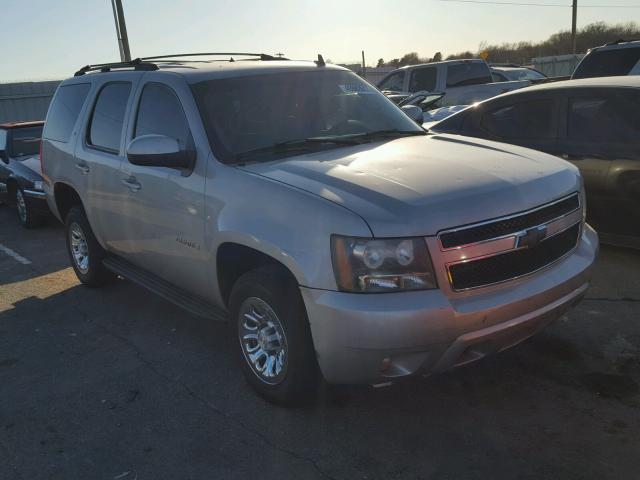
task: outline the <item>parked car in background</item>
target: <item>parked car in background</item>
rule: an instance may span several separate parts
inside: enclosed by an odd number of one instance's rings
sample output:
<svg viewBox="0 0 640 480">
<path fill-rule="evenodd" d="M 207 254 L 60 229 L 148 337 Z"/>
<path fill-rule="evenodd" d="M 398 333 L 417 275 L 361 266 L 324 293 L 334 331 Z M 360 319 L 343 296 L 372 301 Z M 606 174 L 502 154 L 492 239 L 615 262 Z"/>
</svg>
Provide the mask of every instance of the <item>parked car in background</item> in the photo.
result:
<svg viewBox="0 0 640 480">
<path fill-rule="evenodd" d="M 588 203 L 588 220 L 600 234 L 603 242 L 640 247 L 640 77 L 610 77 L 567 81 L 539 85 L 500 96 L 464 110 L 430 127 L 430 131 L 436 133 L 451 133 L 494 140 L 524 146 L 552 154 L 568 160 L 579 168 L 585 181 Z"/>
<path fill-rule="evenodd" d="M 97 288 L 119 274 L 192 311 L 221 320 L 230 319 L 230 341 L 250 385 L 269 400 L 288 404 L 314 395 L 321 375 L 330 383 L 378 384 L 463 365 L 519 343 L 562 315 L 585 295 L 598 247 L 597 235 L 584 221 L 584 199 L 579 170 L 558 158 L 532 150 L 451 136 L 430 136 L 375 88 L 349 70 L 323 63 L 287 61 L 255 54 L 256 61 L 213 61 L 152 57 L 131 62 L 85 67 L 60 85 L 52 101 L 43 135 L 42 156 L 48 201 L 55 215 L 64 222 L 70 261 L 81 283 Z"/>
<path fill-rule="evenodd" d="M 418 65 L 405 66 L 390 73 L 378 83 L 378 88 L 393 99 L 401 100 L 406 96 L 415 92 L 424 91 L 435 93 L 446 93 L 441 106 L 466 105 L 481 101 L 506 92 L 532 85 L 529 80 L 501 82 L 494 83 L 489 65 L 481 59 L 471 59 L 467 60 L 454 60 Z"/>
<path fill-rule="evenodd" d="M 534 68 L 508 64 L 493 64 L 490 65 L 492 77 L 494 82 L 501 82 L 525 80 L 529 80 L 533 84 L 548 80 L 547 76 Z"/>
<path fill-rule="evenodd" d="M 28 229 L 37 226 L 49 212 L 43 188 L 43 180 L 40 170 L 39 151 L 44 121 L 34 121 L 32 122 L 19 122 L 0 124 L 0 191 L 8 203 L 15 206 L 21 224 Z"/>
<path fill-rule="evenodd" d="M 618 40 L 608 44 L 590 49 L 578 65 L 575 70 L 571 78 L 576 79 L 599 77 L 635 75 L 640 75 L 640 40 L 632 41 Z"/>
</svg>

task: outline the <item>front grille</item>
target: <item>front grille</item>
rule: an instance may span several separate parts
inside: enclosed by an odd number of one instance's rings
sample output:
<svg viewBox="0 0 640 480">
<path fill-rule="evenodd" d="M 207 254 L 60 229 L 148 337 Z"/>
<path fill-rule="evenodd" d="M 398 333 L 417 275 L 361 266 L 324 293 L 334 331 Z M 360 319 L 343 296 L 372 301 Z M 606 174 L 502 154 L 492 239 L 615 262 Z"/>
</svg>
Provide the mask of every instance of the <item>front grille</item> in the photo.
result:
<svg viewBox="0 0 640 480">
<path fill-rule="evenodd" d="M 442 247 L 446 249 L 470 244 L 510 234 L 543 224 L 572 212 L 580 207 L 578 193 L 571 196 L 557 202 L 532 211 L 504 219 L 443 233 L 439 236 Z"/>
<path fill-rule="evenodd" d="M 576 246 L 580 231 L 579 223 L 558 234 L 547 238 L 534 247 L 511 251 L 490 257 L 464 263 L 460 263 L 449 266 L 449 273 L 452 286 L 455 290 L 462 290 L 489 285 L 515 278 L 534 272 L 564 256 Z"/>
</svg>

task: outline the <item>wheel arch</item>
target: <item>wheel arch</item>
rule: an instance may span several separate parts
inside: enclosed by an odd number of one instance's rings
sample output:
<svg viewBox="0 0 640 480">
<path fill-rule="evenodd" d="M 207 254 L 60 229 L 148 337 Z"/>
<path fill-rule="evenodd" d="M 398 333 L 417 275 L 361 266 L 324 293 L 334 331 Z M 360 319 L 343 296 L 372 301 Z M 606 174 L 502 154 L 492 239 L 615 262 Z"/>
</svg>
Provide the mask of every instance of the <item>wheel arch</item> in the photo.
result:
<svg viewBox="0 0 640 480">
<path fill-rule="evenodd" d="M 83 203 L 77 191 L 73 187 L 66 183 L 62 182 L 57 182 L 54 186 L 53 190 L 55 205 L 60 219 L 63 223 L 71 207 L 78 205 L 84 209 Z"/>
<path fill-rule="evenodd" d="M 297 284 L 301 284 L 301 279 L 294 273 L 295 267 L 293 269 L 284 262 L 277 259 L 274 255 L 237 241 L 225 241 L 218 245 L 216 252 L 216 277 L 220 298 L 224 305 L 228 307 L 229 298 L 234 285 L 243 274 L 264 266 L 271 265 L 278 267 Z M 302 275 L 299 271 L 297 275 Z"/>
</svg>

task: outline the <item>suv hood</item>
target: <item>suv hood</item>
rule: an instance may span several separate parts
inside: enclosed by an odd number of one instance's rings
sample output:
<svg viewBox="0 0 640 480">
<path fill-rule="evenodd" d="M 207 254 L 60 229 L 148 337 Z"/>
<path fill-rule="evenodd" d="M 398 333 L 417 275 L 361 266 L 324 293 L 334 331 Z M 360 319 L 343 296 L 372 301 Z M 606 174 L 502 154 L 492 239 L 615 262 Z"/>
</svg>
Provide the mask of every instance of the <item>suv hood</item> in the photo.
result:
<svg viewBox="0 0 640 480">
<path fill-rule="evenodd" d="M 435 235 L 441 230 L 515 213 L 532 208 L 579 190 L 580 182 L 578 170 L 567 162 L 553 156 L 516 146 L 452 135 L 430 135 L 422 137 L 406 137 L 388 141 L 335 149 L 261 164 L 250 164 L 240 168 L 315 194 L 355 212 L 365 220 L 376 237 L 412 236 Z"/>
</svg>

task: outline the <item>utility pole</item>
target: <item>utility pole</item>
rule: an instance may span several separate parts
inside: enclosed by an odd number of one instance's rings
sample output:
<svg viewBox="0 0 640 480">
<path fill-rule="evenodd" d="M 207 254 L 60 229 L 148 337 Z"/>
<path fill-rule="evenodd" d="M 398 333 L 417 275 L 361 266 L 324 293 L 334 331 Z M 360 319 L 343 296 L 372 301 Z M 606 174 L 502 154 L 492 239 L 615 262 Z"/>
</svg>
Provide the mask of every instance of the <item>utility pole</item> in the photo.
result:
<svg viewBox="0 0 640 480">
<path fill-rule="evenodd" d="M 365 57 L 365 53 L 363 49 L 362 54 L 362 74 L 363 78 L 366 78 L 366 72 Z"/>
<path fill-rule="evenodd" d="M 573 0 L 572 13 L 572 52 L 574 55 L 576 52 L 576 35 L 577 13 L 577 0 Z"/>
<path fill-rule="evenodd" d="M 131 60 L 131 56 L 130 51 L 124 13 L 121 0 L 111 0 L 112 4 L 116 29 L 121 60 L 123 62 Z"/>
</svg>

